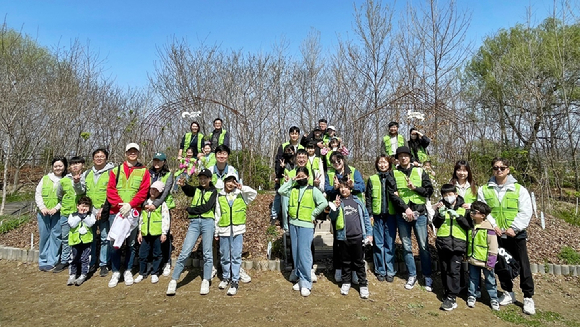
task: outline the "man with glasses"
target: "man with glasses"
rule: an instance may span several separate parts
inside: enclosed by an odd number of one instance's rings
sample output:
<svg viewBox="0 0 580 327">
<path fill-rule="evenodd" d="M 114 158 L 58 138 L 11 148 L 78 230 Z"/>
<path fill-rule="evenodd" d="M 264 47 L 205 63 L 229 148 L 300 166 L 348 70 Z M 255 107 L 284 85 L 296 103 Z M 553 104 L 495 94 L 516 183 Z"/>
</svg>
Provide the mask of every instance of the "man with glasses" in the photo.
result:
<svg viewBox="0 0 580 327">
<path fill-rule="evenodd" d="M 501 158 L 494 158 L 492 162 L 493 175 L 486 185 L 480 187 L 478 191 L 478 199 L 488 204 L 492 210 L 487 219 L 493 226 L 498 236 L 499 247 L 504 249 L 511 254 L 520 267 L 520 287 L 524 295 L 523 312 L 530 315 L 535 314 L 535 306 L 532 297 L 534 293 L 534 286 L 527 249 L 527 234 L 526 229 L 529 224 L 532 214 L 531 198 L 527 189 L 518 183 L 516 179 L 511 175 L 508 160 Z M 515 296 L 513 292 L 513 282 L 510 276 L 498 274 L 501 286 L 504 292 L 499 299 L 500 305 L 507 305 L 515 302 Z"/>
</svg>

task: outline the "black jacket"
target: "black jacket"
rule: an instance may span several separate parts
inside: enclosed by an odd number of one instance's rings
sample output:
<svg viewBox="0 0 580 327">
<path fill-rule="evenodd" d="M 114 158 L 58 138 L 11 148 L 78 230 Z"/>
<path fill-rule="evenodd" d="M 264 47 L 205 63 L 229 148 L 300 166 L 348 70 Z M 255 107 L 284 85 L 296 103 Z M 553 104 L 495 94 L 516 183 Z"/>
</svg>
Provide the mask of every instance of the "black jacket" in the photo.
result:
<svg viewBox="0 0 580 327">
<path fill-rule="evenodd" d="M 437 237 L 436 242 L 436 248 L 439 250 L 444 250 L 458 252 L 467 252 L 467 241 L 449 236 L 451 237 Z M 456 218 L 452 218 L 451 222 L 452 226 L 458 224 L 460 228 L 465 229 L 467 236 L 471 227 L 471 218 L 469 215 L 469 210 L 466 210 L 465 214 L 461 216 Z M 436 228 L 440 228 L 445 221 L 445 217 L 440 214 L 439 210 L 435 210 L 435 214 L 433 220 L 433 224 Z M 456 202 L 452 209 L 456 210 L 464 204 L 464 200 L 461 196 L 457 195 Z M 451 207 L 442 199 L 441 201 L 447 208 Z"/>
</svg>

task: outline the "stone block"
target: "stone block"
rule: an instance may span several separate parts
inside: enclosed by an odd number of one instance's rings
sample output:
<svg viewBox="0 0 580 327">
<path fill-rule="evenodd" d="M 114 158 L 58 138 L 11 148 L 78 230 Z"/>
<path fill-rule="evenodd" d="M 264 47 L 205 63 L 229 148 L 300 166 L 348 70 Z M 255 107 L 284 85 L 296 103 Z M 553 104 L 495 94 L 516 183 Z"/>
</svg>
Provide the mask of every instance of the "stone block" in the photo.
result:
<svg viewBox="0 0 580 327">
<path fill-rule="evenodd" d="M 561 267 L 562 266 L 558 265 L 555 264 L 553 268 L 554 272 L 554 275 L 559 275 L 563 274 L 561 272 Z"/>
<path fill-rule="evenodd" d="M 538 271 L 538 265 L 534 263 L 531 263 L 530 266 L 531 273 L 537 273 Z"/>
<path fill-rule="evenodd" d="M 570 270 L 568 265 L 562 265 L 561 268 L 561 274 L 565 276 L 571 275 L 570 274 Z"/>
<path fill-rule="evenodd" d="M 554 264 L 549 263 L 548 265 L 547 263 L 548 269 L 547 273 L 550 274 L 554 274 Z"/>
</svg>

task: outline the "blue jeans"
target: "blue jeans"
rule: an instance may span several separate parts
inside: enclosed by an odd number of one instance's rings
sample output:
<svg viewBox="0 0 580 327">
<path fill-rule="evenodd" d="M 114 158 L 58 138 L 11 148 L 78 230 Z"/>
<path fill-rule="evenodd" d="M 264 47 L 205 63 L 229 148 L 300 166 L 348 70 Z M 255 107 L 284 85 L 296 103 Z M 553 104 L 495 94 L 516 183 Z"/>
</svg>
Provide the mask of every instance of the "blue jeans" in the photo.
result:
<svg viewBox="0 0 580 327">
<path fill-rule="evenodd" d="M 149 254 L 152 252 L 152 256 L 153 260 L 152 265 L 152 275 L 160 275 L 160 266 L 162 258 L 161 241 L 161 235 L 155 236 L 148 235 L 142 237 L 142 242 L 139 249 L 139 259 L 140 267 L 139 274 L 145 276 L 147 272 L 147 266 Z"/>
<path fill-rule="evenodd" d="M 98 242 L 96 236 L 97 226 L 100 231 L 100 251 L 98 259 L 99 261 L 99 266 L 102 267 L 108 265 L 110 259 L 109 246 L 109 242 L 107 239 L 108 233 L 110 226 L 109 219 L 108 215 L 103 215 L 100 220 L 96 221 L 92 228 L 94 237 L 94 239 L 91 245 L 91 261 L 90 266 L 94 266 L 97 262 L 96 249 Z"/>
<path fill-rule="evenodd" d="M 290 224 L 289 227 L 293 260 L 296 274 L 299 279 L 300 288 L 312 289 L 311 271 L 313 260 L 311 249 L 314 233 L 314 228 L 301 227 Z"/>
<path fill-rule="evenodd" d="M 139 231 L 139 227 L 135 227 L 131 232 L 129 236 L 125 241 L 127 252 L 125 256 L 125 266 L 127 271 L 130 271 L 132 269 L 137 250 L 137 235 Z M 111 245 L 109 248 L 111 252 L 111 267 L 113 272 L 121 272 L 121 248 L 115 250 Z M 115 215 L 110 215 L 110 224 L 112 224 L 114 219 Z"/>
<path fill-rule="evenodd" d="M 427 227 L 427 217 L 424 215 L 420 215 L 416 220 L 409 222 L 404 219 L 401 214 L 397 214 L 397 226 L 399 231 L 399 235 L 402 241 L 404 249 L 404 258 L 410 277 L 418 275 L 417 274 L 412 248 L 411 231 L 412 229 L 417 240 L 423 276 L 430 277 L 432 272 L 431 269 L 431 261 L 430 254 L 427 247 L 428 245 L 427 238 L 428 234 Z"/>
<path fill-rule="evenodd" d="M 64 216 L 62 215 L 59 222 L 61 226 L 61 248 L 62 246 L 60 262 L 63 264 L 67 264 L 71 262 L 71 249 L 68 243 L 68 238 L 70 230 L 70 226 L 68 223 L 68 216 Z"/>
<path fill-rule="evenodd" d="M 280 194 L 276 192 L 272 205 L 271 212 L 271 216 L 273 219 L 277 219 L 279 215 L 281 208 L 281 196 Z"/>
<path fill-rule="evenodd" d="M 243 234 L 239 234 L 234 236 L 220 236 L 220 257 L 222 268 L 222 276 L 224 280 L 230 279 L 234 282 L 239 282 L 239 274 L 242 260 Z"/>
<path fill-rule="evenodd" d="M 172 280 L 178 280 L 184 268 L 185 261 L 188 259 L 200 235 L 202 236 L 202 246 L 204 262 L 203 269 L 203 279 L 210 280 L 212 271 L 213 261 L 212 245 L 215 227 L 215 221 L 212 219 L 195 218 L 190 220 L 189 226 L 182 248 L 175 265 L 172 276 Z"/>
<path fill-rule="evenodd" d="M 496 301 L 498 300 L 497 293 L 497 287 L 494 270 L 489 270 L 485 268 L 476 266 L 469 264 L 469 278 L 470 278 L 468 290 L 468 296 L 476 297 L 479 287 L 481 272 L 482 270 L 484 275 L 485 286 L 491 301 L 495 300 Z"/>
<path fill-rule="evenodd" d="M 284 196 L 280 196 L 281 200 L 282 219 L 282 223 L 281 226 L 282 226 L 284 230 L 288 230 L 288 223 L 289 225 L 288 218 L 288 213 L 289 197 Z"/>
<path fill-rule="evenodd" d="M 60 216 L 58 213 L 54 215 L 43 215 L 39 212 L 37 215 L 39 234 L 39 268 L 45 267 L 50 268 L 54 267 L 59 261 L 59 256 L 58 256 L 61 244 L 60 240 L 61 234 Z"/>
<path fill-rule="evenodd" d="M 397 228 L 397 221 L 395 216 L 385 214 L 383 215 L 374 216 L 373 235 L 374 242 L 373 247 L 374 270 L 376 275 L 385 276 L 396 276 L 396 271 L 394 263 L 395 261 L 395 243 Z"/>
</svg>

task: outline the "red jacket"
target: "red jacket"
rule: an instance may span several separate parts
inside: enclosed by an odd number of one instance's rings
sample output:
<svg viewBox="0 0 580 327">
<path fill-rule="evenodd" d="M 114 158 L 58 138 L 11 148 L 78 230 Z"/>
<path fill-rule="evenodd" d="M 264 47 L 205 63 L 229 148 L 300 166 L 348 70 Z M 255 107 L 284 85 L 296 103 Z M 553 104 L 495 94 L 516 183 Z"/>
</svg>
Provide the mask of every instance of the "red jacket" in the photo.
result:
<svg viewBox="0 0 580 327">
<path fill-rule="evenodd" d="M 142 204 L 146 201 L 151 183 L 150 173 L 146 167 L 139 163 L 133 167 L 129 167 L 125 161 L 122 166 L 128 179 L 133 170 L 140 169 L 145 169 L 143 179 L 136 194 L 130 202 L 131 207 L 138 210 L 140 213 Z M 110 176 L 107 188 L 107 199 L 111 205 L 110 214 L 117 214 L 120 209 L 120 204 L 124 202 L 119 195 L 116 185 L 116 178 L 115 174 L 119 168 L 118 166 L 109 171 Z"/>
</svg>

